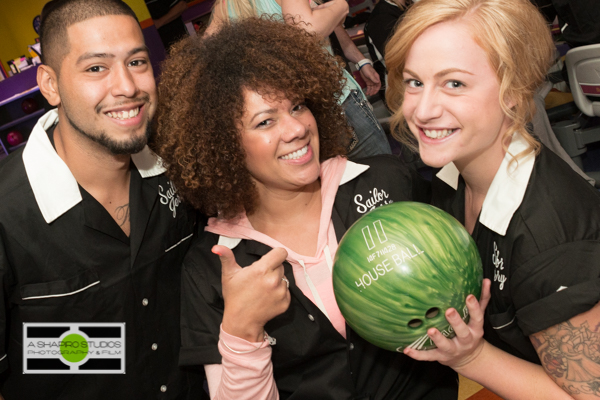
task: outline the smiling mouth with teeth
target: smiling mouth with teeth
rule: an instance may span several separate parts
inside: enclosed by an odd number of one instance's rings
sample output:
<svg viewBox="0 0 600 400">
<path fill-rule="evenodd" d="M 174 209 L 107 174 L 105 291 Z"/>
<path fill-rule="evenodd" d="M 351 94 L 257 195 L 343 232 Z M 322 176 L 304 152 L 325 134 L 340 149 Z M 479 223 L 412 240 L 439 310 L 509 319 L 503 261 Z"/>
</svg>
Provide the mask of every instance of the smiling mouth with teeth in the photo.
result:
<svg viewBox="0 0 600 400">
<path fill-rule="evenodd" d="M 280 157 L 283 160 L 292 160 L 297 159 L 305 155 L 308 151 L 308 145 L 305 145 L 304 147 L 299 150 L 296 151 Z"/>
<path fill-rule="evenodd" d="M 423 129 L 423 131 L 427 137 L 435 139 L 438 139 L 443 138 L 448 136 L 456 131 L 456 129 L 449 129 L 435 130 L 431 130 Z"/>
<path fill-rule="evenodd" d="M 138 115 L 140 111 L 140 107 L 127 111 L 121 111 L 111 112 L 105 113 L 108 117 L 120 120 L 123 120 L 132 118 Z"/>
</svg>

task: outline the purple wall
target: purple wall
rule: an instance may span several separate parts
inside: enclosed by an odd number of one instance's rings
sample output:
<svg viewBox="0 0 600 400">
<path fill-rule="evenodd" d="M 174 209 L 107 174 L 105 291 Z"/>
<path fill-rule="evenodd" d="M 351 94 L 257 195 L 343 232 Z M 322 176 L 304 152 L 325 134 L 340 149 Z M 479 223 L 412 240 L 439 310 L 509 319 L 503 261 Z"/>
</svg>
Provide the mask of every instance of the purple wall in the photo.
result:
<svg viewBox="0 0 600 400">
<path fill-rule="evenodd" d="M 37 86 L 37 82 L 36 78 L 38 66 L 34 66 L 20 73 L 6 79 L 0 82 L 0 102 L 17 94 Z"/>
</svg>

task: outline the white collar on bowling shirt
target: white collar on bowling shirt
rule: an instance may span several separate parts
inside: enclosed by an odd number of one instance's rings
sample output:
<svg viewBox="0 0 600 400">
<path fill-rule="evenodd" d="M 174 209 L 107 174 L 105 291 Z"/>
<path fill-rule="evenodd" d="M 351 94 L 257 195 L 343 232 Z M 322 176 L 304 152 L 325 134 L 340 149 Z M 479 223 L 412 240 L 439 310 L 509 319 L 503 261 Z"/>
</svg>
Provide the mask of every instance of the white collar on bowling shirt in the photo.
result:
<svg viewBox="0 0 600 400">
<path fill-rule="evenodd" d="M 516 155 L 527 149 L 528 145 L 522 135 L 515 133 L 498 171 L 495 176 L 489 189 L 483 204 L 479 220 L 486 227 L 501 235 L 505 235 L 513 215 L 522 203 L 534 165 L 535 159 L 533 152 L 511 163 L 513 159 L 512 155 Z M 436 176 L 441 180 L 456 190 L 458 186 L 459 172 L 455 165 L 451 162 L 441 169 Z"/>
<path fill-rule="evenodd" d="M 358 176 L 370 168 L 368 165 L 359 164 L 348 160 L 346 163 L 346 166 L 340 182 L 340 186 L 350 181 Z M 220 235 L 218 240 L 218 244 L 233 249 L 241 242 L 242 238 L 233 238 Z"/>
<path fill-rule="evenodd" d="M 63 214 L 83 200 L 76 180 L 64 161 L 58 156 L 47 135 L 46 131 L 58 122 L 58 111 L 54 109 L 44 114 L 37 122 L 29 138 L 22 155 L 26 173 L 39 208 L 46 222 L 51 223 Z M 147 146 L 140 152 L 132 155 L 131 158 L 142 177 L 146 178 L 159 175 L 165 171 L 159 158 Z"/>
</svg>

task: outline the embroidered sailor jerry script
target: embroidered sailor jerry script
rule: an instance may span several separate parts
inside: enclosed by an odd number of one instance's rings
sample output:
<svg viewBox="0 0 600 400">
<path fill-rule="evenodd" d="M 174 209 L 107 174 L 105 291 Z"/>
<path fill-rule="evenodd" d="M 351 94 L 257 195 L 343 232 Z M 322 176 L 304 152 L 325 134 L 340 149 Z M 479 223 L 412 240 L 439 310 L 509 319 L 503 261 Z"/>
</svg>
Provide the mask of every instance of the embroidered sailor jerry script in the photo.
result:
<svg viewBox="0 0 600 400">
<path fill-rule="evenodd" d="M 384 190 L 380 190 L 375 187 L 372 191 L 369 191 L 370 195 L 363 203 L 363 195 L 359 194 L 355 195 L 354 201 L 357 206 L 356 211 L 363 214 L 374 209 L 379 205 L 383 205 L 393 203 L 393 200 L 386 200 L 390 197 Z"/>
<path fill-rule="evenodd" d="M 177 217 L 176 216 L 176 210 L 180 203 L 181 202 L 171 181 L 167 182 L 168 188 L 166 192 L 162 185 L 158 185 L 161 205 L 168 205 L 169 209 L 173 212 L 173 218 Z"/>
<path fill-rule="evenodd" d="M 507 279 L 505 275 L 500 272 L 504 270 L 503 259 L 500 255 L 500 253 L 496 242 L 494 242 L 494 251 L 492 257 L 492 261 L 495 268 L 494 273 L 494 282 L 499 281 L 499 289 L 502 290 Z"/>
</svg>

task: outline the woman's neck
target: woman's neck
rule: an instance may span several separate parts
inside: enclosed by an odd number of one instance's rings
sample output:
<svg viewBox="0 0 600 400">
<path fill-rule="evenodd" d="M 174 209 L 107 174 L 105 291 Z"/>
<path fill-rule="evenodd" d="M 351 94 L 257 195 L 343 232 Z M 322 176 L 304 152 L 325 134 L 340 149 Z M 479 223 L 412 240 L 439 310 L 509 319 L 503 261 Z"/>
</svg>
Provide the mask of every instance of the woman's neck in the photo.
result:
<svg viewBox="0 0 600 400">
<path fill-rule="evenodd" d="M 465 182 L 465 227 L 468 232 L 472 234 L 478 217 L 481 211 L 483 203 L 486 197 L 493 180 L 501 165 L 506 153 L 505 148 L 502 144 L 502 137 L 499 137 L 498 142 L 488 151 L 472 160 L 465 161 L 463 160 L 454 162 Z M 510 143 L 510 136 L 505 144 L 507 148 Z"/>
<path fill-rule="evenodd" d="M 488 181 L 479 178 L 476 182 L 472 181 L 468 181 L 465 177 L 465 222 L 464 220 L 465 227 L 470 234 L 472 234 L 478 217 L 481 211 L 483 203 L 493 179 Z"/>
<path fill-rule="evenodd" d="M 263 188 L 259 188 L 258 208 L 251 214 L 247 216 L 254 229 L 273 238 L 299 254 L 314 256 L 316 252 L 321 212 L 322 206 L 320 180 L 298 191 L 277 191 Z"/>
</svg>

